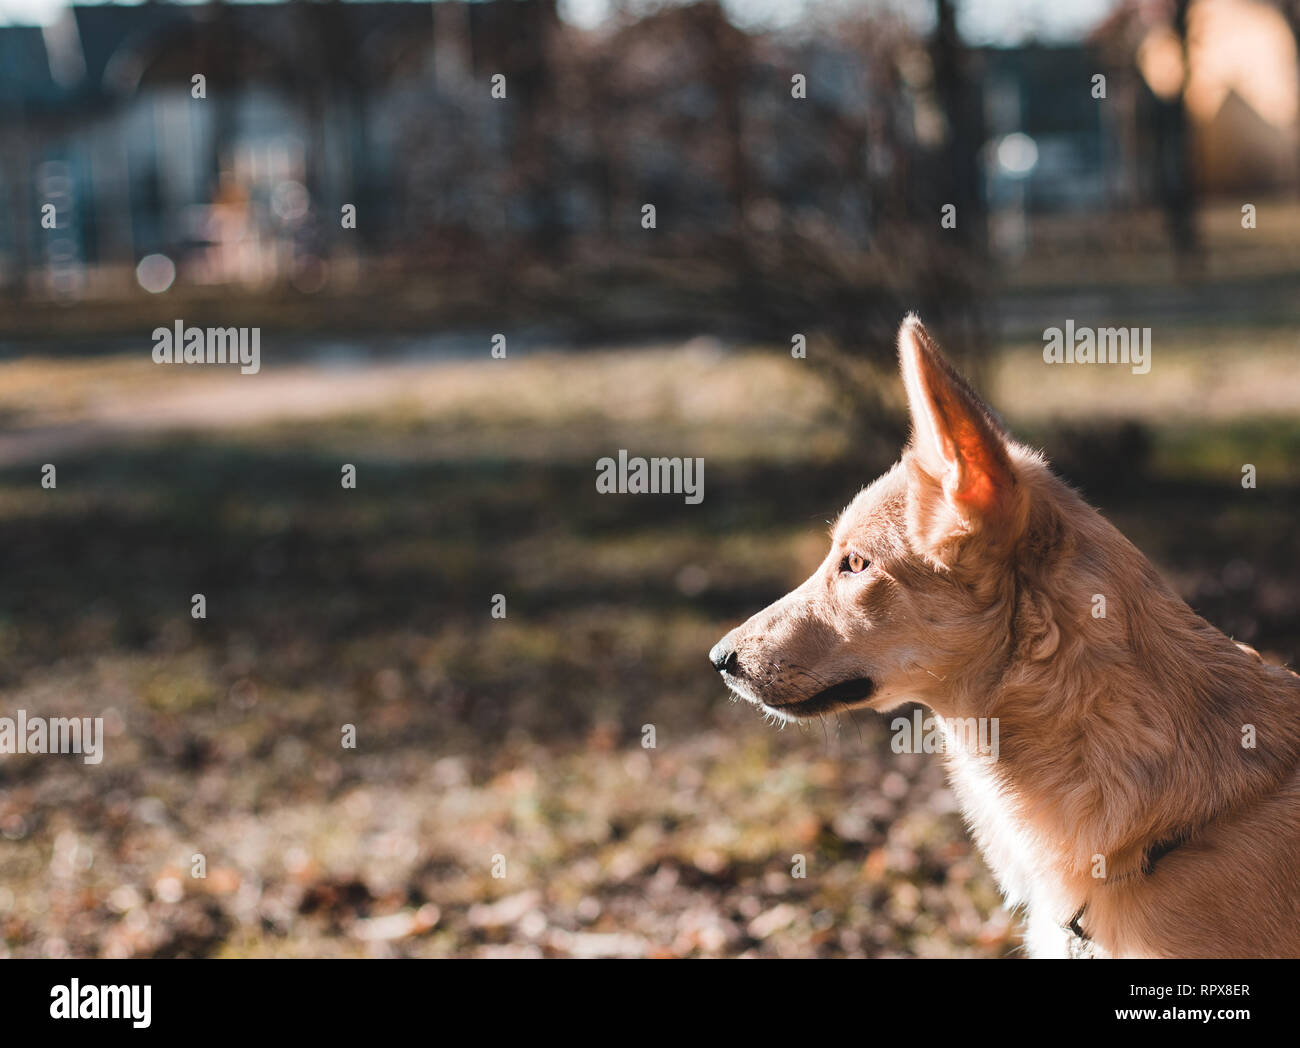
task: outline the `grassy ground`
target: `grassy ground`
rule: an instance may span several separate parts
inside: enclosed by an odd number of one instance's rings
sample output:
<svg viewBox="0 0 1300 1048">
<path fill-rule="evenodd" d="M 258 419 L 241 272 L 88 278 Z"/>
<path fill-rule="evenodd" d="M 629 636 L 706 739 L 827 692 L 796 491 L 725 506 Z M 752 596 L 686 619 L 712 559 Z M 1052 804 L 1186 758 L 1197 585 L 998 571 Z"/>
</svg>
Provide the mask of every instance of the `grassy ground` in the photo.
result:
<svg viewBox="0 0 1300 1048">
<path fill-rule="evenodd" d="M 69 757 L 0 757 L 0 955 L 1006 955 L 1019 939 L 963 829 L 935 757 L 892 754 L 883 722 L 867 714 L 780 733 L 726 697 L 703 655 L 722 632 L 804 577 L 823 553 L 827 521 L 898 449 L 854 446 L 820 381 L 782 349 L 727 350 L 699 340 L 684 346 L 433 365 L 394 362 L 351 371 L 270 362 L 257 378 L 155 367 L 140 355 L 68 362 L 29 357 L 0 367 L 0 714 L 104 716 L 107 756 L 97 767 Z M 1294 347 L 1287 331 L 1179 332 L 1147 377 L 1044 367 L 1032 346 L 1008 346 L 993 374 L 993 398 L 1021 433 L 1042 444 L 1216 625 L 1294 665 L 1300 612 L 1294 508 L 1300 482 L 1300 380 L 1278 365 Z M 706 499 L 596 495 L 594 461 L 618 452 L 704 456 Z M 1242 463 L 1258 465 L 1259 488 L 1241 489 Z M 40 465 L 57 465 L 57 489 L 40 488 Z M 356 491 L 339 485 L 344 462 L 358 467 Z M 207 619 L 190 618 L 193 593 L 207 596 Z M 342 725 L 356 725 L 357 748 L 340 745 Z M 508 600 L 504 621 L 489 614 L 496 593 Z M 207 877 L 191 877 L 195 854 L 205 856 Z"/>
</svg>

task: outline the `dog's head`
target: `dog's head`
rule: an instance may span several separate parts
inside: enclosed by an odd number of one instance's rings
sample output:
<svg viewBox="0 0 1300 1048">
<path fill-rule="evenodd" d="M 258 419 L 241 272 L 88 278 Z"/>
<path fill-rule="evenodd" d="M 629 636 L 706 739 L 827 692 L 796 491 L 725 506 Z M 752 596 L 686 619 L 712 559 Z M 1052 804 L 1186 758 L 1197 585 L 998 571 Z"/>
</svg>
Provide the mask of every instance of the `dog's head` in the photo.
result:
<svg viewBox="0 0 1300 1048">
<path fill-rule="evenodd" d="M 1016 599 L 1013 561 L 1026 524 L 1028 497 L 1020 476 L 1038 463 L 1034 455 L 1010 440 L 985 405 L 953 369 L 917 319 L 909 315 L 899 331 L 900 363 L 912 421 L 912 439 L 899 463 L 856 496 L 834 526 L 830 550 L 822 564 L 803 584 L 726 635 L 710 652 L 711 661 L 735 693 L 780 716 L 799 719 L 862 706 L 884 711 L 905 701 L 922 701 L 942 711 L 954 687 L 992 671 L 1007 654 Z"/>
</svg>

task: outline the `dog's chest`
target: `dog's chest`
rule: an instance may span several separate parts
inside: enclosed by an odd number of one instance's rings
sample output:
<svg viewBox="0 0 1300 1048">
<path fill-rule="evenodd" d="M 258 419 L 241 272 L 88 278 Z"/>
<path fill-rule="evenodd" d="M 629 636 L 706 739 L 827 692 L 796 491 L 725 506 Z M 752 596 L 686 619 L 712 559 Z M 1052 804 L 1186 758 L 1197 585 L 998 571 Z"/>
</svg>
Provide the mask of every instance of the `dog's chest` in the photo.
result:
<svg viewBox="0 0 1300 1048">
<path fill-rule="evenodd" d="M 1030 957 L 1055 958 L 1099 955 L 1097 946 L 1073 934 L 1066 926 L 1071 908 L 1053 874 L 1042 845 L 1017 817 L 1015 796 L 994 773 L 992 758 L 951 746 L 946 751 L 950 780 L 967 822 L 987 864 L 993 872 L 1009 908 L 1024 907 L 1026 919 L 1025 946 Z"/>
<path fill-rule="evenodd" d="M 970 753 L 960 747 L 948 747 L 946 754 L 950 781 L 966 821 L 1009 906 L 1029 905 L 1043 894 L 1042 876 L 1032 836 L 1016 818 L 1014 798 L 993 772 L 989 756 Z"/>
</svg>

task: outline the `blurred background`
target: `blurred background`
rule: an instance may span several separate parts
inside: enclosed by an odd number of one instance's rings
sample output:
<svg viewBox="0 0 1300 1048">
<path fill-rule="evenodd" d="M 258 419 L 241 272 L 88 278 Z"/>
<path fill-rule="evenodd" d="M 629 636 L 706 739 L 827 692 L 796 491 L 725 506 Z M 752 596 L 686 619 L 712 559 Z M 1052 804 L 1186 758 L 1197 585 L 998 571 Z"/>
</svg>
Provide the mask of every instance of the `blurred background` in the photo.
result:
<svg viewBox="0 0 1300 1048">
<path fill-rule="evenodd" d="M 778 732 L 728 697 L 704 656 L 722 633 L 806 577 L 825 553 L 826 521 L 897 455 L 906 432 L 892 339 L 903 312 L 916 309 L 1021 438 L 1038 446 L 1141 547 L 1198 611 L 1272 660 L 1295 665 L 1300 628 L 1300 331 L 1300 4 L 1292 0 L 923 0 L 665 3 L 537 0 L 66 5 L 54 0 L 0 1 L 0 715 L 104 717 L 104 763 L 55 756 L 0 756 L 0 956 L 1016 956 L 1020 939 L 961 823 L 937 756 L 893 754 L 886 720 L 863 713 Z M 152 329 L 177 323 L 261 328 L 262 371 L 154 365 Z M 705 497 L 598 495 L 594 463 L 621 450 L 705 458 Z M 1151 326 L 1151 371 L 1043 364 L 1045 328 Z M 206 595 L 207 619 L 190 618 L 192 594 Z M 340 747 L 341 725 L 356 725 L 357 749 Z"/>
</svg>

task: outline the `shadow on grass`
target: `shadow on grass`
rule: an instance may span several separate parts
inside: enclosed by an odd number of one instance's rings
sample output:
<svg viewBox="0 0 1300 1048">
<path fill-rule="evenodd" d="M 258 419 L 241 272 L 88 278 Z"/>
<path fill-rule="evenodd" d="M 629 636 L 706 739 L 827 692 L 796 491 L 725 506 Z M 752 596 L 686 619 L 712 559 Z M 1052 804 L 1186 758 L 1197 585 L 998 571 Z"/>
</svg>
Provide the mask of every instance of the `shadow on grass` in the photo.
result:
<svg viewBox="0 0 1300 1048">
<path fill-rule="evenodd" d="M 0 521 L 0 629 L 8 684 L 36 667 L 68 657 L 207 652 L 216 663 L 210 687 L 197 687 L 193 698 L 157 696 L 161 709 L 203 705 L 247 677 L 282 689 L 351 691 L 361 697 L 396 689 L 431 702 L 429 723 L 449 712 L 473 731 L 516 729 L 577 737 L 603 715 L 634 726 L 649 708 L 671 699 L 699 712 L 719 694 L 702 657 L 717 633 L 783 593 L 802 568 L 777 554 L 792 536 L 824 534 L 827 522 L 888 460 L 783 464 L 710 464 L 704 503 L 688 507 L 679 496 L 597 496 L 593 466 L 486 459 L 447 462 L 358 460 L 358 487 L 342 489 L 339 462 L 310 449 L 262 454 L 236 444 L 176 438 L 160 449 L 106 449 L 60 463 L 58 489 L 42 492 L 28 470 L 0 473 L 9 510 Z M 1231 481 L 1152 476 L 1148 440 L 1139 432 L 1104 437 L 1070 434 L 1056 442 L 1080 453 L 1062 455 L 1068 475 L 1161 567 L 1176 574 L 1197 609 L 1232 635 L 1295 660 L 1297 617 L 1294 595 L 1300 543 L 1291 520 L 1300 485 L 1272 483 L 1244 494 Z M 506 595 L 509 615 L 501 622 L 489 615 L 493 594 Z M 191 619 L 191 595 L 207 597 L 207 619 Z"/>
</svg>

